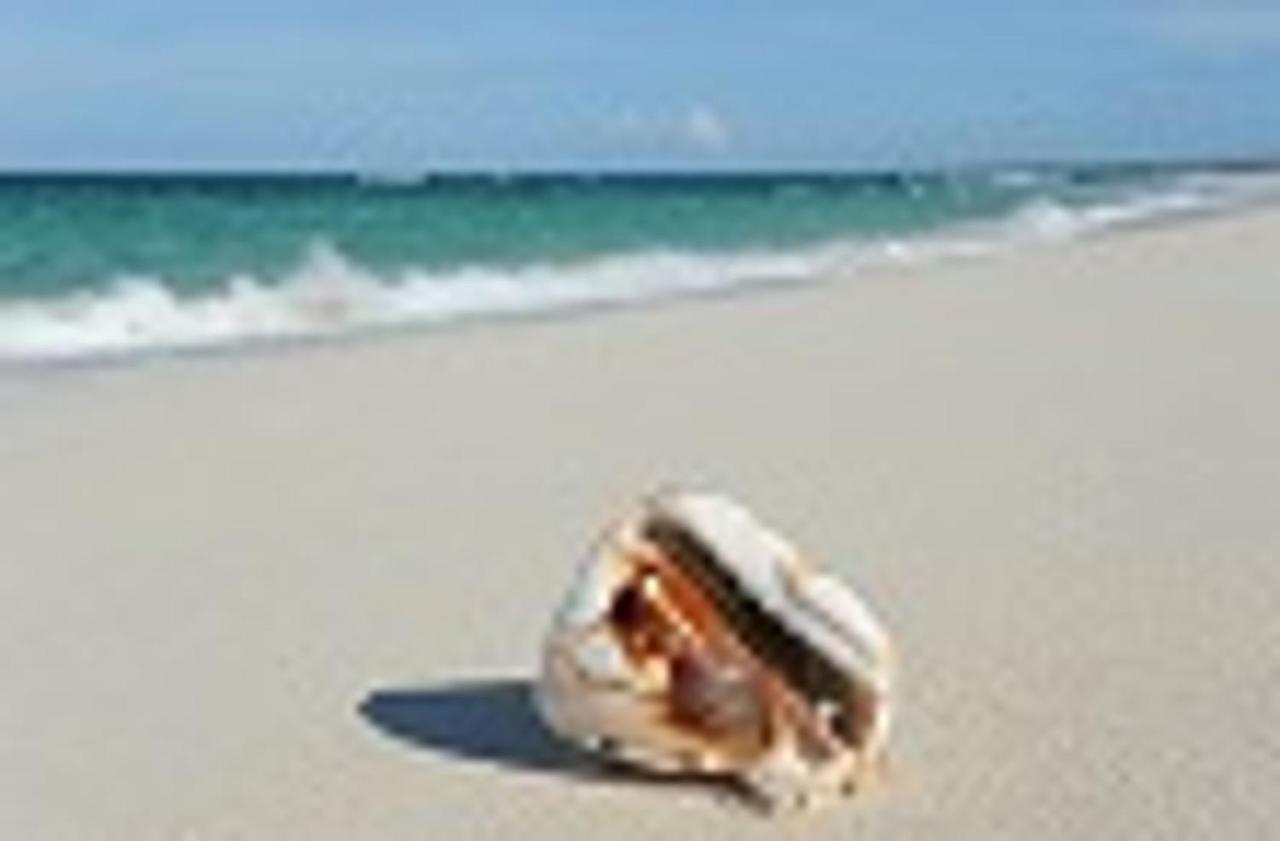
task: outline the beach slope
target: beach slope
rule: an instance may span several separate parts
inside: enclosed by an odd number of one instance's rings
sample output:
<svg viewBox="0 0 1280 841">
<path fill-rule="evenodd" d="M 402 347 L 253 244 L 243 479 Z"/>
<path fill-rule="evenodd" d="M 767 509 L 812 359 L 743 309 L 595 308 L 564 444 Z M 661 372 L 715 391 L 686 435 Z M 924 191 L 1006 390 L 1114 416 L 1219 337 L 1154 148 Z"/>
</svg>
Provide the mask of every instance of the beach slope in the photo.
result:
<svg viewBox="0 0 1280 841">
<path fill-rule="evenodd" d="M 859 586 L 896 633 L 905 670 L 890 780 L 860 800 L 788 823 L 809 838 L 1264 838 L 1280 819 L 1280 313 L 1280 213 L 1263 210 L 927 267 L 899 267 L 802 289 L 619 312 L 261 353 L 153 360 L 142 364 L 0 375 L 0 835 L 24 839 L 765 838 L 779 831 L 714 786 L 658 784 L 584 769 L 545 739 L 526 702 L 541 633 L 577 559 L 600 525 L 638 492 L 671 481 L 727 488 Z"/>
</svg>

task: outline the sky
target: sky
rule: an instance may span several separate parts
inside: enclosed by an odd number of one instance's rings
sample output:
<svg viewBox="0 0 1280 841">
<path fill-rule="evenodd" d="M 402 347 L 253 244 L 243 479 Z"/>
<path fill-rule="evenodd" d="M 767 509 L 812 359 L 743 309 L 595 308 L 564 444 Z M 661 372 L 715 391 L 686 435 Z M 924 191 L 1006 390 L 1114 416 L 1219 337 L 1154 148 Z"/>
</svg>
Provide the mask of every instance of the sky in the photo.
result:
<svg viewBox="0 0 1280 841">
<path fill-rule="evenodd" d="M 883 168 L 997 161 L 1280 157 L 1280 0 L 810 0 L 493 2 L 440 0 L 6 0 L 0 7 L 0 170 L 353 169 L 393 173 L 451 169 Z"/>
</svg>

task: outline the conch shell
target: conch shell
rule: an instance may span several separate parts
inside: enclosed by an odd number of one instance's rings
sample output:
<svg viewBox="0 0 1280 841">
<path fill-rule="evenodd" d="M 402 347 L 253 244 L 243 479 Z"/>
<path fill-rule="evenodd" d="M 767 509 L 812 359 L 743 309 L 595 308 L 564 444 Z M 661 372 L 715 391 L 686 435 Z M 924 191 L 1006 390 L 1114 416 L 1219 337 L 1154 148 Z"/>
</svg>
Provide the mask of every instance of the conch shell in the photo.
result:
<svg viewBox="0 0 1280 841">
<path fill-rule="evenodd" d="M 785 540 L 728 497 L 710 493 L 671 490 L 652 497 L 608 531 L 582 565 L 546 641 L 536 701 L 553 731 L 585 748 L 652 771 L 723 776 L 738 780 L 769 809 L 791 809 L 858 789 L 880 768 L 890 727 L 891 647 L 887 634 L 866 605 L 835 577 L 814 568 Z"/>
</svg>

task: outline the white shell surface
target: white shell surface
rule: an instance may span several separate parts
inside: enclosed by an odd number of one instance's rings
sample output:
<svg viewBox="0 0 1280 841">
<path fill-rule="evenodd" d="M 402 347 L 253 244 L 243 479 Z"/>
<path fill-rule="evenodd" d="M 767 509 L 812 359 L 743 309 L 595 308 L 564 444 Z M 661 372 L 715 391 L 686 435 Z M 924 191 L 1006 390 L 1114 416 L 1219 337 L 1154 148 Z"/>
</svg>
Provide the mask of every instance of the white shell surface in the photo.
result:
<svg viewBox="0 0 1280 841">
<path fill-rule="evenodd" d="M 607 532 L 583 562 L 546 638 L 537 698 L 543 715 L 556 732 L 579 745 L 652 770 L 725 774 L 738 778 L 770 808 L 792 807 L 857 789 L 879 765 L 889 732 L 892 659 L 889 637 L 868 606 L 839 580 L 802 559 L 790 542 L 758 521 L 744 506 L 721 494 L 672 490 L 649 498 Z"/>
</svg>

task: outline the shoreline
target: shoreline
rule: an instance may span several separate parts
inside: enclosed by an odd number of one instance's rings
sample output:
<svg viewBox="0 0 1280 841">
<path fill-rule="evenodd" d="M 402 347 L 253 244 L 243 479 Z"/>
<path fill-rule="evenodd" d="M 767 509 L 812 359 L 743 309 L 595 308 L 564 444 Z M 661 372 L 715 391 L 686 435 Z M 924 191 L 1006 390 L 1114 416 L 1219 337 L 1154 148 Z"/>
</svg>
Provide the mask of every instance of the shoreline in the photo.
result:
<svg viewBox="0 0 1280 841">
<path fill-rule="evenodd" d="M 1274 499 L 1280 498 L 1280 283 L 1280 209 L 1264 208 L 922 266 L 889 267 L 774 294 L 745 294 L 400 335 L 169 357 L 0 378 L 0 670 L 9 682 L 0 711 L 0 830 L 26 838 L 515 837 L 544 840 L 607 828 L 613 837 L 766 838 L 797 827 L 814 838 L 1130 838 L 1148 835 L 1262 837 L 1280 816 L 1269 786 L 1280 770 L 1270 725 L 1280 713 L 1280 628 Z M 896 637 L 904 670 L 891 780 L 863 798 L 787 822 L 760 820 L 711 787 L 647 782 L 585 770 L 544 739 L 525 701 L 541 635 L 582 551 L 607 517 L 636 495 L 668 481 L 718 486 L 736 495 L 863 592 Z"/>
<path fill-rule="evenodd" d="M 1280 205 L 1280 192 L 1272 169 L 1238 175 L 1225 171 L 1185 174 L 1180 181 L 1142 186 L 1077 205 L 1051 195 L 1028 195 L 1005 211 L 898 232 L 866 232 L 789 246 L 744 246 L 722 250 L 627 250 L 558 262 L 531 262 L 505 267 L 463 264 L 448 270 L 404 267 L 389 275 L 365 266 L 324 239 L 315 240 L 284 277 L 267 283 L 248 272 L 202 292 L 179 292 L 161 275 L 121 274 L 108 287 L 50 298 L 16 298 L 0 304 L 0 377 L 19 371 L 140 364 L 159 358 L 303 350 L 318 344 L 358 342 L 544 320 L 570 320 L 618 310 L 655 308 L 833 282 L 855 282 L 862 277 L 1043 248 L 1261 211 Z"/>
</svg>

